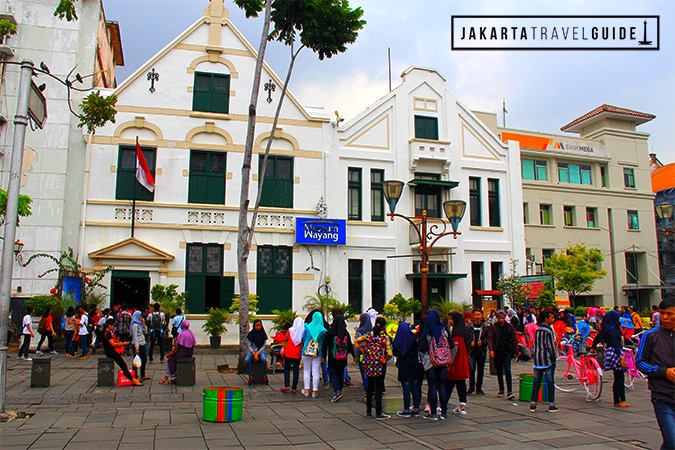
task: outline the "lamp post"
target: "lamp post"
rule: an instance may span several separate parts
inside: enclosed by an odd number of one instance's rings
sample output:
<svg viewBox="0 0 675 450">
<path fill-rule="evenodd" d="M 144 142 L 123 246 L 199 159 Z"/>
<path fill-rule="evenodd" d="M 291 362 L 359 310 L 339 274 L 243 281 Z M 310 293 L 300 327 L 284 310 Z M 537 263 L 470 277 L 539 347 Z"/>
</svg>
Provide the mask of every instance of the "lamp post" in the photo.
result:
<svg viewBox="0 0 675 450">
<path fill-rule="evenodd" d="M 428 308 L 428 272 L 429 258 L 432 248 L 440 238 L 451 235 L 456 239 L 461 232 L 457 231 L 458 226 L 464 214 L 466 207 L 466 202 L 459 200 L 451 200 L 443 202 L 443 210 L 453 230 L 448 230 L 444 220 L 442 230 L 438 224 L 428 225 L 426 209 L 422 211 L 421 218 L 405 216 L 401 214 L 395 213 L 396 206 L 401 196 L 404 186 L 403 181 L 393 180 L 387 180 L 382 183 L 385 198 L 389 208 L 387 215 L 392 222 L 396 216 L 408 221 L 417 234 L 419 241 L 419 248 L 421 255 L 421 265 L 420 269 L 421 279 L 421 315 L 425 318 Z M 421 219 L 418 224 L 415 219 Z"/>
</svg>

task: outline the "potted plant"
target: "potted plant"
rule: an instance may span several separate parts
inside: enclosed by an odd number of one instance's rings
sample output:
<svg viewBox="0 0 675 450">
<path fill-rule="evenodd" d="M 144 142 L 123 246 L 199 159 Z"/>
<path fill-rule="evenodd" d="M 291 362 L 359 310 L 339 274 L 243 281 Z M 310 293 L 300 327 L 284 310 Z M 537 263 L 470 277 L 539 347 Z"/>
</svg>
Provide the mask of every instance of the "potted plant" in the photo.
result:
<svg viewBox="0 0 675 450">
<path fill-rule="evenodd" d="M 275 309 L 271 312 L 276 316 L 272 320 L 273 326 L 271 331 L 279 331 L 283 332 L 288 328 L 292 326 L 294 320 L 297 316 L 297 313 L 293 309 L 279 310 Z"/>
<path fill-rule="evenodd" d="M 228 318 L 226 310 L 219 308 L 210 308 L 207 313 L 207 318 L 205 322 L 202 326 L 202 330 L 206 333 L 210 335 L 210 346 L 212 349 L 216 349 L 220 347 L 222 334 L 226 331 L 225 323 L 231 323 L 229 318 Z"/>
</svg>

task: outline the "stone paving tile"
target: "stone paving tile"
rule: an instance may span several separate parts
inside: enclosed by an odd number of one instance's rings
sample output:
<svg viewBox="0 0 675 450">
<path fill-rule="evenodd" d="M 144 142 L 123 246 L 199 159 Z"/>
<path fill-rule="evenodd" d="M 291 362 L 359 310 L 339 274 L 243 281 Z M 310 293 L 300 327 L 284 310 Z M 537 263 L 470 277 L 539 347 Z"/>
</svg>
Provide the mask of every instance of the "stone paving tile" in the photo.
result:
<svg viewBox="0 0 675 450">
<path fill-rule="evenodd" d="M 313 434 L 292 435 L 284 434 L 290 443 L 294 445 L 305 444 L 315 443 L 319 443 L 323 442 L 321 438 Z"/>
<path fill-rule="evenodd" d="M 237 437 L 243 446 L 249 448 L 255 448 L 253 447 L 261 448 L 278 445 L 289 445 L 290 443 L 286 437 L 280 434 L 257 435 L 245 434 L 241 434 L 237 433 Z"/>
<path fill-rule="evenodd" d="M 331 440 L 329 445 L 336 450 L 369 450 L 386 449 L 386 446 L 373 439 L 367 438 L 362 438 L 358 439 L 335 441 Z"/>
</svg>

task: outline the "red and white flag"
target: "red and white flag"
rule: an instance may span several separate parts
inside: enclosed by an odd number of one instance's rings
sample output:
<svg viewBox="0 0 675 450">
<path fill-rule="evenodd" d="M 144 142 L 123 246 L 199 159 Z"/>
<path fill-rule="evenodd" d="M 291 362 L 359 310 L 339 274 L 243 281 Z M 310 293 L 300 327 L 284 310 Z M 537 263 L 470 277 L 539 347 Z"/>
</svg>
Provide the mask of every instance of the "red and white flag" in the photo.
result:
<svg viewBox="0 0 675 450">
<path fill-rule="evenodd" d="M 136 147 L 136 178 L 141 185 L 151 192 L 153 192 L 155 188 L 155 181 L 149 168 L 140 146 L 137 142 Z"/>
</svg>

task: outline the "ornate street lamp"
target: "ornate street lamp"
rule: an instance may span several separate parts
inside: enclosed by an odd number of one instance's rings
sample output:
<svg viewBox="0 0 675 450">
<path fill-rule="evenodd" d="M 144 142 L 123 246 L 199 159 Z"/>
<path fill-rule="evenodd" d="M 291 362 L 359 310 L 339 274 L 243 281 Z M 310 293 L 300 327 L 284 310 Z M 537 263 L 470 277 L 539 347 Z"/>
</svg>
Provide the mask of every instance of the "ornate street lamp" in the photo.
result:
<svg viewBox="0 0 675 450">
<path fill-rule="evenodd" d="M 392 222 L 396 216 L 408 221 L 418 235 L 421 258 L 421 293 L 422 317 L 425 317 L 428 309 L 428 272 L 429 258 L 433 247 L 440 238 L 452 235 L 455 239 L 462 233 L 457 230 L 466 208 L 466 202 L 459 200 L 450 200 L 443 203 L 443 209 L 452 229 L 448 231 L 446 221 L 442 222 L 442 229 L 435 223 L 428 227 L 427 211 L 423 209 L 421 219 L 417 217 L 410 217 L 395 213 L 396 206 L 402 194 L 404 182 L 396 180 L 387 180 L 382 183 L 385 198 L 390 211 L 387 215 Z"/>
</svg>

